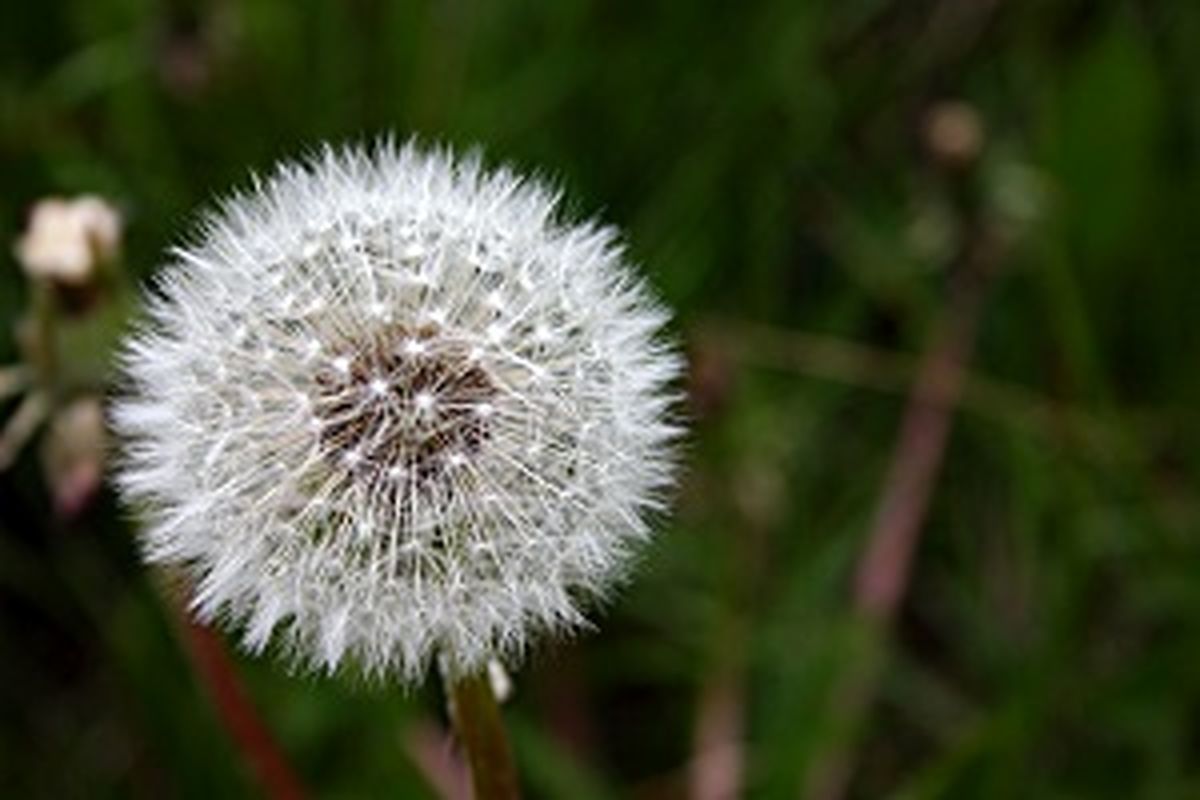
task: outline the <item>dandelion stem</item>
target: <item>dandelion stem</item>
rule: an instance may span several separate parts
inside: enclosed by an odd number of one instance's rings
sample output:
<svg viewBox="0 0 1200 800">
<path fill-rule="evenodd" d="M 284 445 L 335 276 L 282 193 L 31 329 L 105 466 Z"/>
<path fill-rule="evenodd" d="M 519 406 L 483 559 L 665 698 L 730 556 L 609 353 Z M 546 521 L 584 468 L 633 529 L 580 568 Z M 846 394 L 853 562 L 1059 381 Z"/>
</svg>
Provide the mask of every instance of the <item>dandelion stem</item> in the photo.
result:
<svg viewBox="0 0 1200 800">
<path fill-rule="evenodd" d="M 446 677 L 454 726 L 469 766 L 473 795 L 478 800 L 515 800 L 519 795 L 516 773 L 498 704 L 492 690 L 485 669 L 471 675 L 457 678 Z"/>
<path fill-rule="evenodd" d="M 35 280 L 31 288 L 32 334 L 28 343 L 27 359 L 37 371 L 40 382 L 57 397 L 59 379 L 59 355 L 57 351 L 57 331 L 58 315 L 52 287 L 47 280 Z"/>
</svg>

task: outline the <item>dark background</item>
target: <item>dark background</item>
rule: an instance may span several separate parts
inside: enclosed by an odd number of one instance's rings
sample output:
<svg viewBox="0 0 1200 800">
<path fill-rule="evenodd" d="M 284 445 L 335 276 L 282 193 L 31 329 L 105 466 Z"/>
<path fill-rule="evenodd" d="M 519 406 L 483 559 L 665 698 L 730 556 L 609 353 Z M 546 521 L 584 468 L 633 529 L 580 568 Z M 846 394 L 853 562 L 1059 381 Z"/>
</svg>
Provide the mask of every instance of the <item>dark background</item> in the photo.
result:
<svg viewBox="0 0 1200 800">
<path fill-rule="evenodd" d="M 495 2 L 53 0 L 4 3 L 0 23 L 0 362 L 19 358 L 13 327 L 31 293 L 11 250 L 37 198 L 86 192 L 106 196 L 126 217 L 124 270 L 140 281 L 208 198 L 245 183 L 248 173 L 324 141 L 362 140 L 383 132 L 471 146 L 562 183 L 577 214 L 598 214 L 625 229 L 632 254 L 671 306 L 692 361 L 686 473 L 676 505 L 627 588 L 594 614 L 597 630 L 539 648 L 518 672 L 507 716 L 528 796 L 573 798 L 710 796 L 722 787 L 755 797 L 895 797 L 1200 797 L 1200 368 L 1200 4 L 1179 0 L 882 0 L 721 2 Z M 82 516 L 54 512 L 33 442 L 0 481 L 0 794 L 9 797 L 243 797 L 263 792 L 192 665 L 162 589 L 137 560 L 131 523 L 106 489 Z M 449 753 L 436 679 L 419 691 L 289 674 L 274 662 L 232 655 L 252 698 L 299 778 L 318 797 L 432 796 L 417 741 Z M 906 460 L 889 472 L 914 377 L 931 352 L 967 372 L 928 507 L 896 484 L 922 472 Z M 881 525 L 877 511 L 890 485 L 919 519 L 920 544 L 894 616 L 856 612 L 856 567 Z M 899 449 L 938 451 L 936 412 Z M 979 122 L 980 146 L 951 134 Z"/>
</svg>

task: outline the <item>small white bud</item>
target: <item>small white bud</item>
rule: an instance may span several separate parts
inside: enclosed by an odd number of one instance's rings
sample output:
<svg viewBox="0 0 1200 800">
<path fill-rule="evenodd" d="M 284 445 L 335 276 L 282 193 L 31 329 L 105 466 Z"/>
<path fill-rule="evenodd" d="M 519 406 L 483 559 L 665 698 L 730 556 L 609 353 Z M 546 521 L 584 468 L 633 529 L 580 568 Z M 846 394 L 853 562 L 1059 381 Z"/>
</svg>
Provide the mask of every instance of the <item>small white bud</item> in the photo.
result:
<svg viewBox="0 0 1200 800">
<path fill-rule="evenodd" d="M 487 670 L 489 681 L 493 694 L 499 703 L 504 703 L 512 696 L 513 686 L 511 678 L 501 663 L 495 659 L 488 660 Z"/>
<path fill-rule="evenodd" d="M 33 208 L 27 230 L 17 243 L 15 250 L 17 257 L 29 276 L 52 279 L 75 285 L 88 283 L 101 263 L 114 259 L 120 247 L 122 223 L 119 213 L 104 200 L 93 196 L 83 196 L 72 200 L 48 198 L 38 202 Z"/>
</svg>

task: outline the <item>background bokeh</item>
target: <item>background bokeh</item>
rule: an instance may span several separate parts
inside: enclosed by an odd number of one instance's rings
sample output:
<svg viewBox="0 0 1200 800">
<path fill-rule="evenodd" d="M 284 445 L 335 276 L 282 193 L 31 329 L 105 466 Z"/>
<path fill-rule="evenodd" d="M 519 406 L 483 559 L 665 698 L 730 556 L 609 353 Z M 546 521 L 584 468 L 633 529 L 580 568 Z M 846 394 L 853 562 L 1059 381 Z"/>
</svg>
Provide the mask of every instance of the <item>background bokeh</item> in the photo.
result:
<svg viewBox="0 0 1200 800">
<path fill-rule="evenodd" d="M 32 204 L 44 195 L 102 194 L 125 216 L 124 271 L 140 282 L 208 198 L 244 184 L 250 171 L 328 140 L 364 139 L 385 132 L 471 146 L 562 183 L 577 214 L 597 213 L 626 230 L 630 251 L 677 314 L 675 332 L 690 353 L 688 468 L 676 506 L 628 587 L 595 613 L 596 631 L 540 648 L 514 675 L 516 695 L 505 709 L 529 797 L 1179 798 L 1200 795 L 1200 130 L 1200 4 L 1169 0 L 760 0 L 756 2 L 508 2 L 43 0 L 5 3 L 0 11 L 0 363 L 19 358 L 15 326 L 32 294 L 12 251 Z M 0 795 L 8 797 L 257 797 L 263 791 L 200 681 L 165 590 L 137 561 L 131 522 L 106 489 L 82 514 L 55 511 L 34 440 L 0 480 Z M 449 753 L 437 681 L 421 693 L 301 675 L 231 653 L 252 700 L 301 780 L 316 797 L 436 796 L 429 763 Z M 890 490 L 917 511 L 920 540 L 895 613 L 863 613 L 855 577 Z M 907 451 L 938 450 L 936 422 L 899 437 L 916 375 L 940 358 L 966 374 L 927 507 L 904 484 Z M 73 340 L 68 358 L 104 364 L 105 339 Z"/>
</svg>

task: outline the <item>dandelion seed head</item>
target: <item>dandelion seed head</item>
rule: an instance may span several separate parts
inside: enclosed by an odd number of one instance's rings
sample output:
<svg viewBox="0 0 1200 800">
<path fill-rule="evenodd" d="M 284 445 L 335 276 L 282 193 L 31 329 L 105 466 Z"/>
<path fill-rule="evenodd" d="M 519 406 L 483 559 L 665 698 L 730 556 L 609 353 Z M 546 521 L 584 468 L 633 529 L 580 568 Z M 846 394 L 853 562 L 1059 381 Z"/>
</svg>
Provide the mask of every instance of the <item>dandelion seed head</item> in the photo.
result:
<svg viewBox="0 0 1200 800">
<path fill-rule="evenodd" d="M 621 574 L 673 480 L 673 389 L 681 361 L 660 334 L 667 315 L 627 264 L 613 229 L 592 223 L 568 224 L 559 217 L 557 195 L 538 183 L 445 151 L 385 143 L 372 148 L 325 151 L 308 161 L 285 163 L 250 192 L 227 199 L 163 270 L 149 301 L 148 320 L 128 341 L 122 364 L 127 390 L 114 407 L 114 426 L 126 444 L 118 476 L 122 491 L 145 514 L 144 551 L 150 561 L 185 565 L 195 579 L 194 607 L 201 617 L 230 619 L 254 652 L 278 640 L 297 663 L 331 671 L 351 662 L 367 673 L 416 680 L 435 655 L 453 671 L 481 670 L 490 659 L 518 657 L 534 636 L 581 624 L 580 598 L 601 595 Z"/>
</svg>

